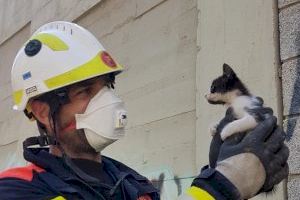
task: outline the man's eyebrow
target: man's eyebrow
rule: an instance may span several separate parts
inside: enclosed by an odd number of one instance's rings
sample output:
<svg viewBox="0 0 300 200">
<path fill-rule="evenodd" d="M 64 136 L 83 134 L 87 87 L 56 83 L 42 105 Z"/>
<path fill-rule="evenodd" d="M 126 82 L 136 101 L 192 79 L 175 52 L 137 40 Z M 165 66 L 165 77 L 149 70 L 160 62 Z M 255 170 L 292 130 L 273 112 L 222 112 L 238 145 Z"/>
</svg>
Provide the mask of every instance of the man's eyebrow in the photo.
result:
<svg viewBox="0 0 300 200">
<path fill-rule="evenodd" d="M 70 88 L 82 87 L 86 87 L 91 85 L 95 83 L 97 80 L 97 78 L 93 78 L 88 80 L 86 80 L 78 83 L 74 83 L 76 84 L 70 86 Z"/>
<path fill-rule="evenodd" d="M 89 86 L 95 83 L 95 81 L 85 81 L 83 82 L 78 84 L 79 87 L 84 87 Z"/>
</svg>

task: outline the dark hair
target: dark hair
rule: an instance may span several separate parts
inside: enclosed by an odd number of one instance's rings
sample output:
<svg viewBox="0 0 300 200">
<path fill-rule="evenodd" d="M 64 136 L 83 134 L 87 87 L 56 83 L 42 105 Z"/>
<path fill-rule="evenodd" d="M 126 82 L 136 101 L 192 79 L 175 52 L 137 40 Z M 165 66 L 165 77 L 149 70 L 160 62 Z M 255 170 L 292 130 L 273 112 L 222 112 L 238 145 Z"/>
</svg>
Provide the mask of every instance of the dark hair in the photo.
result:
<svg viewBox="0 0 300 200">
<path fill-rule="evenodd" d="M 105 85 L 110 88 L 114 89 L 115 87 L 114 88 L 115 80 L 115 74 L 113 73 L 108 73 L 110 74 L 106 74 L 99 77 L 102 77 L 105 82 Z"/>
</svg>

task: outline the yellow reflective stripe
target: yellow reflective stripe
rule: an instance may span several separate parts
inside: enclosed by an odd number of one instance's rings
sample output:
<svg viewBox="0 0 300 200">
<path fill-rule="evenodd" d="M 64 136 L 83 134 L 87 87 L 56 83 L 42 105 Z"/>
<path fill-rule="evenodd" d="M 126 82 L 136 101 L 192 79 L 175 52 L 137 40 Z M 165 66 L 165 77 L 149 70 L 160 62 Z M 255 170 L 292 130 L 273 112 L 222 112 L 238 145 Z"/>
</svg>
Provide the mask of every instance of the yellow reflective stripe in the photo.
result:
<svg viewBox="0 0 300 200">
<path fill-rule="evenodd" d="M 78 82 L 82 80 L 85 80 L 96 76 L 105 74 L 110 72 L 122 70 L 121 66 L 117 64 L 117 66 L 113 68 L 108 66 L 104 63 L 100 57 L 100 54 L 97 54 L 95 57 L 86 63 L 75 68 L 69 71 L 59 75 L 46 80 L 45 81 L 46 86 L 50 89 L 56 88 L 68 85 L 72 83 Z"/>
<path fill-rule="evenodd" d="M 67 200 L 65 198 L 61 196 L 58 196 L 56 197 L 50 200 Z"/>
<path fill-rule="evenodd" d="M 39 40 L 42 44 L 46 45 L 54 51 L 64 51 L 69 49 L 68 45 L 59 38 L 56 36 L 52 34 L 46 33 L 40 33 L 42 34 L 38 34 L 32 37 L 31 40 L 35 39 Z"/>
<path fill-rule="evenodd" d="M 200 188 L 193 186 L 191 187 L 186 191 L 188 195 L 189 195 L 195 199 L 196 200 L 215 200 L 215 198 L 211 196 L 208 192 Z"/>
<path fill-rule="evenodd" d="M 16 105 L 19 105 L 21 102 L 23 95 L 23 90 L 21 89 L 22 90 L 14 91 L 13 94 L 13 98 Z"/>
</svg>

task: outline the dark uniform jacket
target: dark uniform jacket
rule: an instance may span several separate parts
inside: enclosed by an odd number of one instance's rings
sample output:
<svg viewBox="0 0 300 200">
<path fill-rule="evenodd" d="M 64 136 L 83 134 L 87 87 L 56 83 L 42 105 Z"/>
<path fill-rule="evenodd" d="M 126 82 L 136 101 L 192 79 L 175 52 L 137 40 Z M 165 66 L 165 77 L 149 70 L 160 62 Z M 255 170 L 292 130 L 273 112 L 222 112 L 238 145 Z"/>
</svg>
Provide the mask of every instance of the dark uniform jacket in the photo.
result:
<svg viewBox="0 0 300 200">
<path fill-rule="evenodd" d="M 57 157 L 49 153 L 47 148 L 26 148 L 24 151 L 24 158 L 31 163 L 27 167 L 13 168 L 5 171 L 0 174 L 0 200 L 16 200 L 20 199 L 36 200 L 40 199 L 43 200 L 52 199 L 61 200 L 66 199 L 107 200 L 136 200 L 140 199 L 147 200 L 159 200 L 159 195 L 158 190 L 144 177 L 125 165 L 108 157 L 102 156 L 103 167 L 105 171 L 111 179 L 112 184 L 108 184 L 104 183 L 98 179 L 87 174 L 80 170 L 76 170 L 81 173 L 75 173 L 73 168 L 71 169 L 62 158 Z"/>
</svg>

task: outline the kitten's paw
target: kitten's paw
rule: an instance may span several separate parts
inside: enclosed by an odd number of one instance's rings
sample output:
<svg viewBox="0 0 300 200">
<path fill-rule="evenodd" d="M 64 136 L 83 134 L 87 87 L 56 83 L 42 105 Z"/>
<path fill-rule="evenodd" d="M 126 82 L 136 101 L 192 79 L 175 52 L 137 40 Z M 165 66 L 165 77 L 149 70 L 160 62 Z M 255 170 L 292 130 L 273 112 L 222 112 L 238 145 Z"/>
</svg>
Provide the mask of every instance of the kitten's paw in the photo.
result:
<svg viewBox="0 0 300 200">
<path fill-rule="evenodd" d="M 214 124 L 210 126 L 209 130 L 211 134 L 211 136 L 215 136 L 217 132 L 217 128 L 218 124 Z"/>
<path fill-rule="evenodd" d="M 221 131 L 220 136 L 223 142 L 224 140 L 225 142 L 225 139 L 229 137 L 231 135 L 233 135 L 228 131 L 229 130 L 225 128 Z"/>
</svg>

